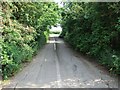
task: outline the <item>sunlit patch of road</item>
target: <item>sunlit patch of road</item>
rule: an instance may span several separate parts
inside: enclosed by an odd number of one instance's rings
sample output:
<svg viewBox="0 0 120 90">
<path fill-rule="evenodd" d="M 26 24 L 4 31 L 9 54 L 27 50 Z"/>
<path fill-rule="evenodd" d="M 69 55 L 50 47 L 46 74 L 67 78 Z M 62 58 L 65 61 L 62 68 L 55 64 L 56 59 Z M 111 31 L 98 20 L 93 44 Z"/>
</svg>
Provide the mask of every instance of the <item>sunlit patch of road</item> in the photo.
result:
<svg viewBox="0 0 120 90">
<path fill-rule="evenodd" d="M 94 64 L 85 58 L 83 57 L 78 53 L 72 50 L 69 46 L 65 44 L 63 40 L 58 37 L 60 35 L 57 35 L 51 34 L 49 40 L 47 43 L 38 53 L 36 57 L 34 57 L 33 61 L 19 73 L 14 77 L 11 79 L 10 84 L 9 84 L 3 87 L 12 88 L 118 88 L 118 82 L 117 77 L 112 76 L 108 73 L 102 70 Z"/>
</svg>

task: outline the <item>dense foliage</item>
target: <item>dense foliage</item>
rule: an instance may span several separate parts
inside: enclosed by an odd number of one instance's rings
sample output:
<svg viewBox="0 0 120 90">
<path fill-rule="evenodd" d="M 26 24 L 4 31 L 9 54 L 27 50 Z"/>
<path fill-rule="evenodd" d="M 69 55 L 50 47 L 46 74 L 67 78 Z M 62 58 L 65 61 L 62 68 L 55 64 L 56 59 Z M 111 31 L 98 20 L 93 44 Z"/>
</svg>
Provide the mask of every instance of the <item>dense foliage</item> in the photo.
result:
<svg viewBox="0 0 120 90">
<path fill-rule="evenodd" d="M 6 2 L 1 2 L 0 5 L 2 8 L 0 12 L 0 15 L 2 19 L 2 30 L 0 30 L 0 34 L 2 35 L 2 38 L 0 38 L 0 48 L 2 51 L 0 52 L 2 69 L 2 73 L 3 79 L 6 79 L 11 76 L 15 74 L 20 68 L 22 63 L 31 60 L 33 55 L 35 54 L 37 50 L 45 44 L 48 37 L 49 30 L 51 26 L 51 25 L 55 25 L 57 23 L 59 16 L 57 3 L 36 3 L 38 2 L 33 3 L 27 2 L 29 3 L 21 2 L 10 2 L 12 3 Z"/>
<path fill-rule="evenodd" d="M 91 56 L 96 58 L 100 62 L 104 65 L 108 67 L 109 69 L 115 73 L 120 74 L 120 4 L 119 2 L 113 3 L 108 2 L 106 3 L 65 3 L 64 5 L 64 9 L 62 13 L 62 25 L 63 31 L 61 35 L 61 36 L 65 38 L 65 40 L 69 42 L 75 49 L 83 53 Z"/>
</svg>

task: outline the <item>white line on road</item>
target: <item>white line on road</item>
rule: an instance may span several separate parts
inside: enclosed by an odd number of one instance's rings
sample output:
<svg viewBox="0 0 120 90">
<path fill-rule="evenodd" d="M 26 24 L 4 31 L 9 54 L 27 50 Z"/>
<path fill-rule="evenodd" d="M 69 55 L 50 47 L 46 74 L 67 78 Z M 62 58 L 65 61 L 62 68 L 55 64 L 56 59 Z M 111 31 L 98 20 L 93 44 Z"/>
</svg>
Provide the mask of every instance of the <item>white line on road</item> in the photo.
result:
<svg viewBox="0 0 120 90">
<path fill-rule="evenodd" d="M 61 88 L 62 86 L 61 81 L 62 83 L 60 72 L 60 68 L 59 63 L 56 55 L 56 64 L 57 72 L 57 76 L 58 88 Z"/>
<path fill-rule="evenodd" d="M 57 55 L 55 51 L 55 58 L 56 62 L 57 74 L 57 78 L 58 88 L 61 88 L 62 86 L 61 81 L 62 83 L 60 72 L 60 68 Z M 54 50 L 58 49 L 56 47 L 55 38 L 54 40 Z"/>
<path fill-rule="evenodd" d="M 56 44 L 54 42 L 54 50 L 56 50 Z"/>
<path fill-rule="evenodd" d="M 54 37 L 54 45 L 53 43 L 54 47 L 53 45 L 54 49 L 55 50 L 56 50 L 56 46 L 55 39 Z"/>
</svg>

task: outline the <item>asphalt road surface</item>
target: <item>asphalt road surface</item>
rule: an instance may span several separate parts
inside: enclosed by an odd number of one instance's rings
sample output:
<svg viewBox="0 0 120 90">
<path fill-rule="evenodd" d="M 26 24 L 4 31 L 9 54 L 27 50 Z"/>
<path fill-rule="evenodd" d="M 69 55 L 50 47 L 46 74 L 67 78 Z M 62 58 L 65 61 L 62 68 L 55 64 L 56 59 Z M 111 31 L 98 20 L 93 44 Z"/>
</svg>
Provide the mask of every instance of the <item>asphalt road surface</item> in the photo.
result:
<svg viewBox="0 0 120 90">
<path fill-rule="evenodd" d="M 63 40 L 57 37 L 51 36 L 50 39 L 46 45 L 38 52 L 37 56 L 35 56 L 32 62 L 20 72 L 17 74 L 11 79 L 9 84 L 5 86 L 2 87 L 7 88 L 118 88 L 118 82 L 117 77 L 114 77 L 110 75 L 109 74 L 106 70 L 100 68 L 99 65 L 96 64 L 85 58 L 70 48 Z"/>
</svg>

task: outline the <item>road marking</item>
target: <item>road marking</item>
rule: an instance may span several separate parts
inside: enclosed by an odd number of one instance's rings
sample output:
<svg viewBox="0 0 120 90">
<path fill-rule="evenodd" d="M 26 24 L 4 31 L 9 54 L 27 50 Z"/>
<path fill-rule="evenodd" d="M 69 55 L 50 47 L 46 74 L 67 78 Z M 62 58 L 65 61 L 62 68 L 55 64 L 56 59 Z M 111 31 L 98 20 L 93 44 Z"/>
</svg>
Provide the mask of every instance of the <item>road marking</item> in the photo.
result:
<svg viewBox="0 0 120 90">
<path fill-rule="evenodd" d="M 54 45 L 53 43 L 54 47 L 54 50 L 56 50 L 56 45 L 55 41 L 56 42 L 54 37 Z"/>
<path fill-rule="evenodd" d="M 56 50 L 56 44 L 54 42 L 54 50 Z"/>
<path fill-rule="evenodd" d="M 60 72 L 60 68 L 59 63 L 56 55 L 56 62 L 57 74 L 57 78 L 58 88 L 61 88 L 62 86 L 61 81 L 62 83 Z"/>
<path fill-rule="evenodd" d="M 57 74 L 57 78 L 58 88 L 61 88 L 62 86 L 61 82 L 62 82 L 61 76 L 60 73 L 60 68 L 57 55 L 55 51 L 55 56 L 56 64 Z M 56 52 L 57 47 L 56 49 L 55 37 L 54 39 L 54 49 Z"/>
</svg>

